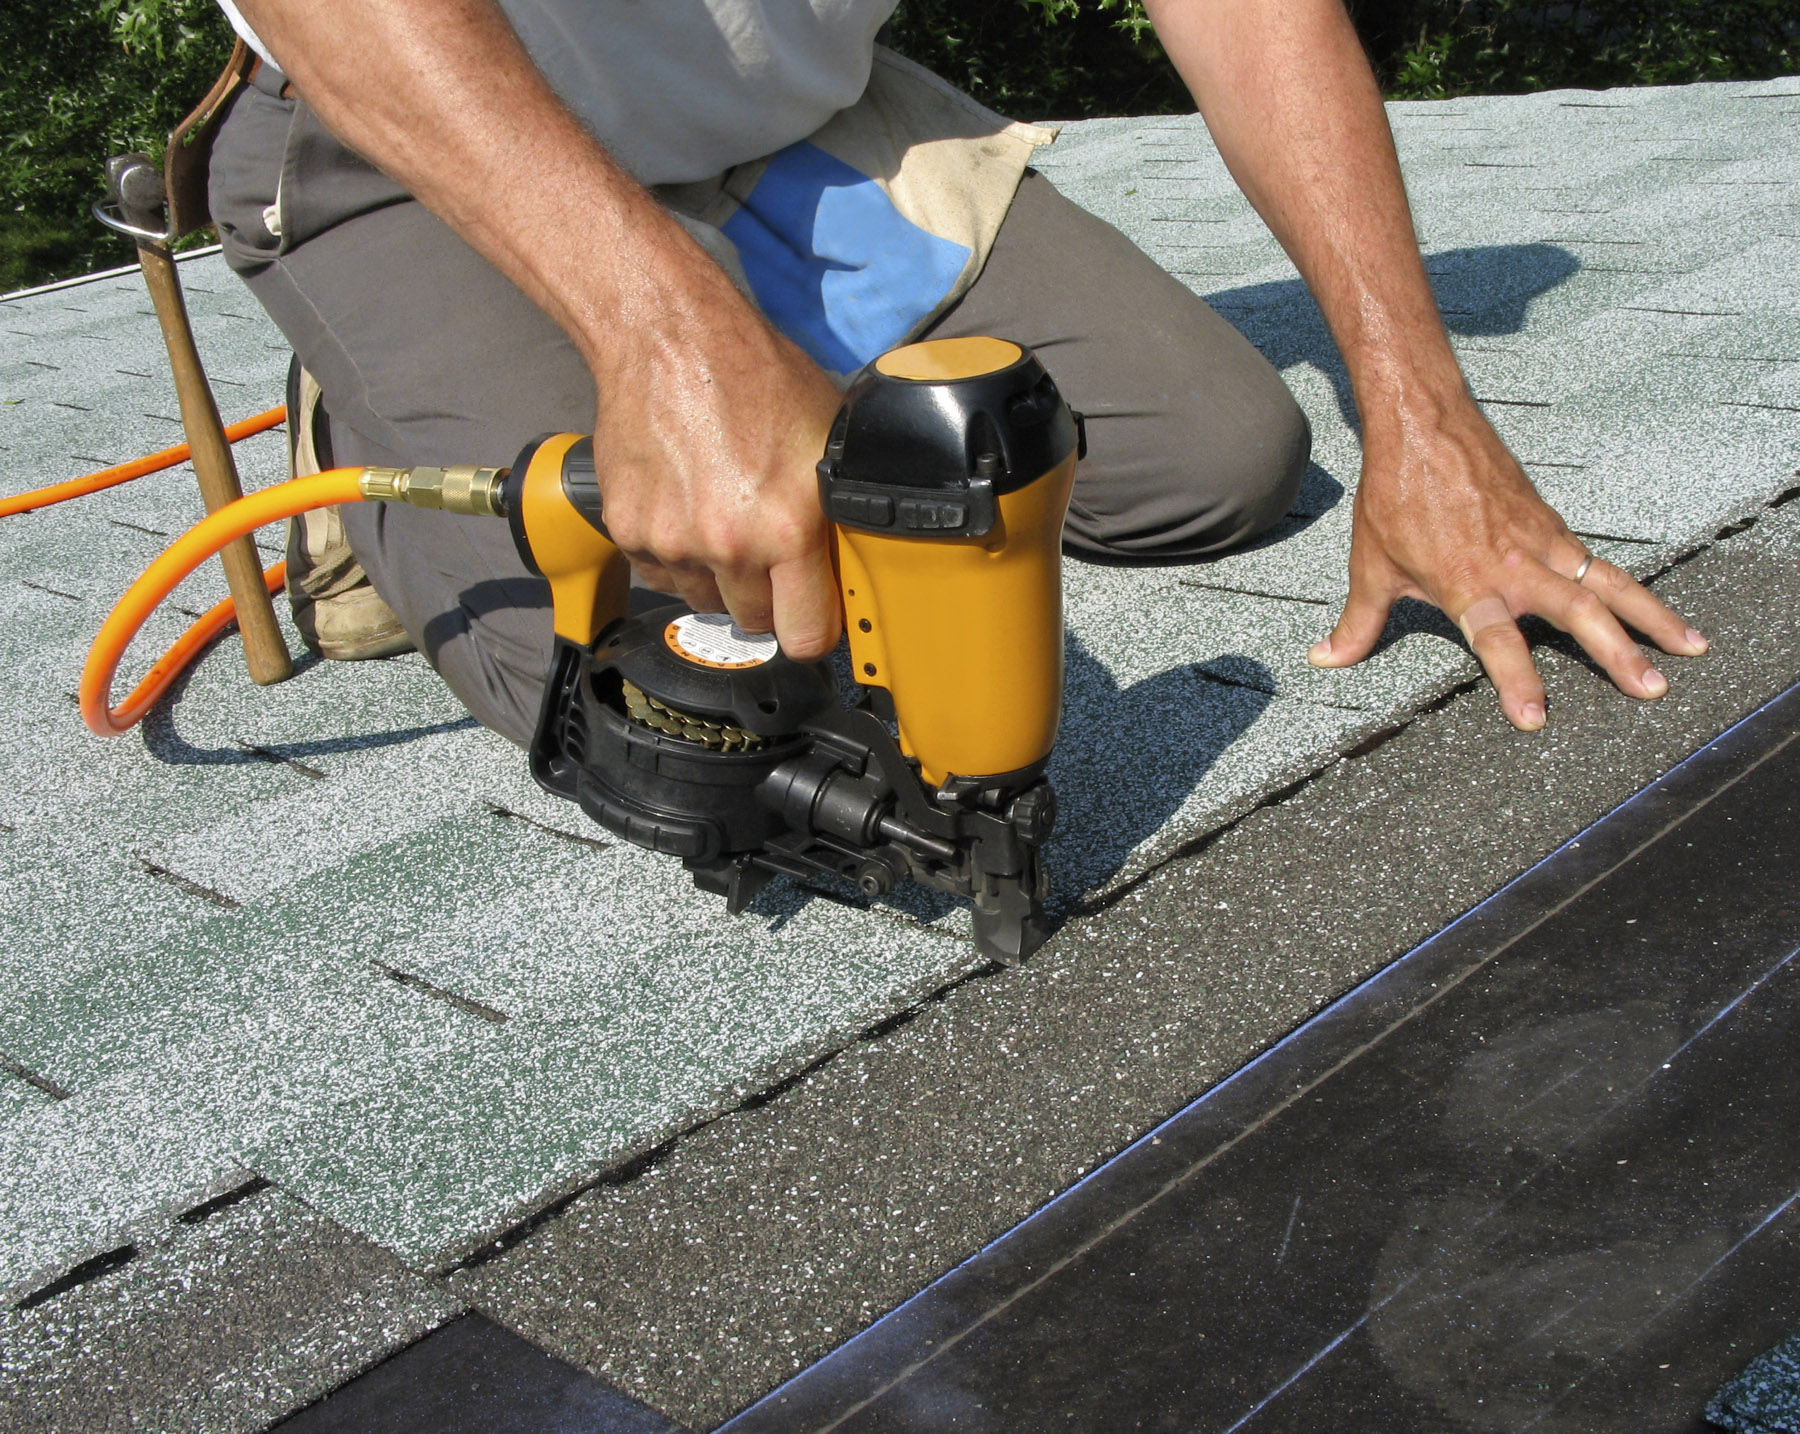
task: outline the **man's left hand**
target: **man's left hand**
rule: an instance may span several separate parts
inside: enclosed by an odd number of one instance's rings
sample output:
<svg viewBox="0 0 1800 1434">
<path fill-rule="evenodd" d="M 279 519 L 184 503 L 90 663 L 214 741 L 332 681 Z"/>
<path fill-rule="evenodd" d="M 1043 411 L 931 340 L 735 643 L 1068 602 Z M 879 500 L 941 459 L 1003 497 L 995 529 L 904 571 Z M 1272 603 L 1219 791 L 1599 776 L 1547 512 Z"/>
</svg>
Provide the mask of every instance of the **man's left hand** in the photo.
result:
<svg viewBox="0 0 1800 1434">
<path fill-rule="evenodd" d="M 1668 691 L 1668 679 L 1649 662 L 1626 628 L 1636 629 L 1668 653 L 1695 657 L 1707 651 L 1706 639 L 1625 571 L 1595 556 L 1542 498 L 1471 399 L 1464 397 L 1437 411 L 1365 426 L 1363 477 L 1355 498 L 1349 594 L 1337 626 L 1307 654 L 1315 666 L 1337 668 L 1357 663 L 1373 651 L 1396 599 L 1413 597 L 1436 605 L 1459 626 L 1497 690 L 1504 712 L 1516 728 L 1535 731 L 1546 723 L 1545 689 L 1517 620 L 1537 614 L 1575 638 L 1623 692 L 1639 698 L 1658 698 Z"/>
</svg>

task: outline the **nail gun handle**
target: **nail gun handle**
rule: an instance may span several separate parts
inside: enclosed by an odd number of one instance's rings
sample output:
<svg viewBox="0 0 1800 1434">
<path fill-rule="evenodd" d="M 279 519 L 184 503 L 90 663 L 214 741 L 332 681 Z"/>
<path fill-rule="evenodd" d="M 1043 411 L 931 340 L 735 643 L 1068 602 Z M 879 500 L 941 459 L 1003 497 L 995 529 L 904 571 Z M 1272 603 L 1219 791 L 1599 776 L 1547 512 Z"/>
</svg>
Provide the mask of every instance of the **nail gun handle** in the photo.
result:
<svg viewBox="0 0 1800 1434">
<path fill-rule="evenodd" d="M 547 436 L 527 445 L 515 461 L 505 486 L 504 503 L 516 545 L 526 565 L 550 581 L 553 625 L 556 635 L 584 648 L 592 644 L 606 627 L 627 615 L 630 571 L 628 560 L 608 536 L 602 519 L 591 437 L 572 433 Z"/>
</svg>

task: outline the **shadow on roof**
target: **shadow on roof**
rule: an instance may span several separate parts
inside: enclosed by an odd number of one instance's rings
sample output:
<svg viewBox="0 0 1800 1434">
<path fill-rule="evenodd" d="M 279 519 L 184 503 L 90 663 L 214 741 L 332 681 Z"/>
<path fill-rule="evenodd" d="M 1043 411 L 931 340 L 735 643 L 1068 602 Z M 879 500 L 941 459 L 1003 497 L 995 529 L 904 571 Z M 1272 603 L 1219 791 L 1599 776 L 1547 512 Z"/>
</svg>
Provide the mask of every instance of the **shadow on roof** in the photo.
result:
<svg viewBox="0 0 1800 1434">
<path fill-rule="evenodd" d="M 1532 302 L 1568 280 L 1582 267 L 1580 259 L 1565 247 L 1547 242 L 1447 249 L 1425 254 L 1425 263 L 1445 323 L 1453 333 L 1467 337 L 1514 335 L 1524 330 Z M 1299 278 L 1219 291 L 1206 296 L 1207 302 L 1240 329 L 1279 370 L 1308 363 L 1327 376 L 1334 386 L 1343 419 L 1354 430 L 1360 432 L 1346 369 L 1315 302 Z"/>
</svg>

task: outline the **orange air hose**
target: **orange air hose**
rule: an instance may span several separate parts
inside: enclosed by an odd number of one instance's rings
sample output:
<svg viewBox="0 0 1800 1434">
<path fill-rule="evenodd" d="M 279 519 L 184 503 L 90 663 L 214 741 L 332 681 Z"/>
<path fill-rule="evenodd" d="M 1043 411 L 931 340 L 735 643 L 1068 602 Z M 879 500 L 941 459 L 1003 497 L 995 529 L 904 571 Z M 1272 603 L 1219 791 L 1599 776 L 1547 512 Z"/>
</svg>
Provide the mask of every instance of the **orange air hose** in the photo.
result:
<svg viewBox="0 0 1800 1434">
<path fill-rule="evenodd" d="M 230 598 L 207 611 L 169 650 L 118 708 L 109 706 L 113 679 L 126 648 L 148 617 L 187 575 L 228 543 L 263 526 L 316 508 L 361 500 L 362 468 L 338 468 L 261 489 L 218 510 L 175 540 L 126 591 L 104 623 L 85 661 L 79 692 L 80 712 L 89 729 L 102 736 L 123 734 L 140 720 L 194 656 L 234 615 Z M 271 591 L 282 583 L 286 564 L 278 564 L 264 574 Z"/>
<path fill-rule="evenodd" d="M 199 617 L 163 655 L 123 702 L 113 708 L 105 709 L 111 678 L 110 671 L 100 696 L 101 720 L 108 724 L 103 731 L 86 709 L 84 696 L 83 715 L 91 729 L 102 735 L 116 735 L 128 730 L 142 718 L 199 652 L 236 618 L 234 599 L 226 597 Z M 263 577 L 271 595 L 279 591 L 285 581 L 287 563 L 279 562 L 264 571 Z"/>
<path fill-rule="evenodd" d="M 115 486 L 149 474 L 165 470 L 188 460 L 192 456 L 189 445 L 184 443 L 151 455 L 74 479 L 0 499 L 0 517 L 21 514 Z M 284 405 L 250 417 L 224 428 L 225 436 L 231 444 L 280 425 L 288 414 Z"/>
</svg>

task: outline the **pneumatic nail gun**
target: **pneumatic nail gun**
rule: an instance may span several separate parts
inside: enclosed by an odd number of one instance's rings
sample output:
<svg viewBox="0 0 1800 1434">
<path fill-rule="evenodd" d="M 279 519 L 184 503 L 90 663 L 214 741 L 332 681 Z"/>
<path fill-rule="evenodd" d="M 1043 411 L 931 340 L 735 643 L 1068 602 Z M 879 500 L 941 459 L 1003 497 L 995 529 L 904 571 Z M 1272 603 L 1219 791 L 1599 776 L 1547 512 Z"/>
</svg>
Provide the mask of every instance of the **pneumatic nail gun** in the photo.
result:
<svg viewBox="0 0 1800 1434">
<path fill-rule="evenodd" d="M 555 639 L 552 667 L 529 755 L 535 780 L 629 842 L 680 858 L 700 885 L 740 912 L 773 875 L 845 877 L 872 899 L 906 879 L 971 901 L 977 947 L 993 960 L 1019 961 L 1045 940 L 1043 846 L 1055 818 L 1054 794 L 1044 775 L 1059 723 L 1063 685 L 1060 535 L 1084 432 L 1039 361 L 1023 346 L 990 337 L 917 342 L 872 362 L 846 391 L 817 474 L 831 530 L 858 699 L 848 706 L 829 665 L 788 660 L 771 636 L 745 633 L 724 616 L 669 607 L 627 616 L 628 563 L 606 535 L 591 438 L 565 433 L 532 443 L 509 470 L 440 470 L 438 502 L 419 489 L 426 469 L 406 472 L 407 495 L 364 480 L 365 495 L 507 516 L 522 556 L 550 582 Z"/>
</svg>

